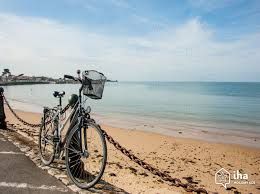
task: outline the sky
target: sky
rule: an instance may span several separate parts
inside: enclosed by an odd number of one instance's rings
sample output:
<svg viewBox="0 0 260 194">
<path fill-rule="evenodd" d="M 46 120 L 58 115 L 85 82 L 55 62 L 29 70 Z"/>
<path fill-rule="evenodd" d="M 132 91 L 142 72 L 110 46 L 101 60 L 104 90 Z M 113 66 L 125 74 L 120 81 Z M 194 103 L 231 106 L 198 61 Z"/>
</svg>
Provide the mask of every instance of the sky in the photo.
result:
<svg viewBox="0 0 260 194">
<path fill-rule="evenodd" d="M 110 79 L 116 79 L 122 81 L 260 81 L 260 1 L 255 0 L 131 0 L 14 0 L 0 0 L 0 69 L 8 68 L 15 74 L 40 75 L 56 77 L 61 77 L 65 74 L 76 74 L 77 69 L 85 70 L 94 69 L 102 72 Z"/>
</svg>

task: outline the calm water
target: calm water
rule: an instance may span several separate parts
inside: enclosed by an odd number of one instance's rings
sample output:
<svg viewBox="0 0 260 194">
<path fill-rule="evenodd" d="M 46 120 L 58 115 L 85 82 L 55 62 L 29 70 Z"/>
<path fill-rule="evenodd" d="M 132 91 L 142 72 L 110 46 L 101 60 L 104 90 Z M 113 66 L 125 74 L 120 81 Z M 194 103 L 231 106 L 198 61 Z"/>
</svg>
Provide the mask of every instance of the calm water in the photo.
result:
<svg viewBox="0 0 260 194">
<path fill-rule="evenodd" d="M 221 131 L 226 130 L 256 132 L 260 132 L 260 83 L 240 83 L 186 82 L 122 82 L 120 83 L 107 83 L 102 100 L 88 100 L 87 102 L 92 108 L 92 113 L 95 113 L 99 121 L 115 125 L 122 127 L 125 126 L 133 128 L 147 127 L 153 130 L 177 128 L 184 129 L 204 129 Z M 66 91 L 65 104 L 69 95 L 78 91 L 79 85 L 62 85 L 55 84 L 51 85 L 41 85 L 11 86 L 5 87 L 5 93 L 8 98 L 12 100 L 12 104 L 18 108 L 32 111 L 41 112 L 43 106 L 53 106 L 57 104 L 57 100 L 52 95 L 53 90 L 62 90 Z"/>
</svg>

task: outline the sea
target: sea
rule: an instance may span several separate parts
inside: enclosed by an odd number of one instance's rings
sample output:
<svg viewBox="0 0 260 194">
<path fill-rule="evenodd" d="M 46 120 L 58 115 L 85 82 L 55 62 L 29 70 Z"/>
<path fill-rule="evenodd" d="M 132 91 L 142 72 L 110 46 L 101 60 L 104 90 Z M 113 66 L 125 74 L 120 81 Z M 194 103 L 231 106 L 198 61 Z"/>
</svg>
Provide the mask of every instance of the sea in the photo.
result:
<svg viewBox="0 0 260 194">
<path fill-rule="evenodd" d="M 106 83 L 102 100 L 85 99 L 85 106 L 91 106 L 91 115 L 100 123 L 118 127 L 136 130 L 146 130 L 169 135 L 180 134 L 186 131 L 192 131 L 194 135 L 195 131 L 206 132 L 210 132 L 226 134 L 231 133 L 240 135 L 247 134 L 252 138 L 260 135 L 260 82 L 162 82 L 153 81 L 155 82 L 110 82 Z M 66 92 L 63 102 L 64 107 L 67 104 L 69 96 L 74 93 L 77 94 L 80 84 L 44 84 L 42 85 L 26 85 L 4 86 L 5 95 L 14 108 L 26 111 L 35 112 L 42 112 L 44 106 L 52 107 L 58 105 L 58 99 L 52 96 L 54 90 Z"/>
</svg>

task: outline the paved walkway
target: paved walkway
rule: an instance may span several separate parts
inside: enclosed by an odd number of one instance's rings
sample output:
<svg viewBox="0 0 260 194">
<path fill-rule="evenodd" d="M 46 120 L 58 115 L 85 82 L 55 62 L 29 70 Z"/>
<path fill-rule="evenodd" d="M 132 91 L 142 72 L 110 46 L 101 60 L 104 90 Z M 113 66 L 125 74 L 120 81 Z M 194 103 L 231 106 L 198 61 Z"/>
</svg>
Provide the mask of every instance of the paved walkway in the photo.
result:
<svg viewBox="0 0 260 194">
<path fill-rule="evenodd" d="M 35 194 L 33 193 L 42 194 L 59 194 L 70 193 L 68 194 L 75 193 L 70 190 L 58 180 L 39 168 L 26 156 L 15 146 L 10 142 L 0 133 L 0 193 L 17 194 Z"/>
</svg>

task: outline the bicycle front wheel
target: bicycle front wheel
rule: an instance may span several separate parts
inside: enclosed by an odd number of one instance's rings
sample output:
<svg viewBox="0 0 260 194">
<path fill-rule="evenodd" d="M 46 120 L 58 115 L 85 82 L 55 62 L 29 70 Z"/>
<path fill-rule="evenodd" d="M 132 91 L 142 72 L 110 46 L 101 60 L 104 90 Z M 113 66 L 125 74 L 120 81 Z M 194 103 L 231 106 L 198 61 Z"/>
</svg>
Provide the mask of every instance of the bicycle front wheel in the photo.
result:
<svg viewBox="0 0 260 194">
<path fill-rule="evenodd" d="M 107 148 L 105 139 L 103 134 L 99 126 L 93 123 L 88 123 L 86 128 L 80 127 L 79 128 L 75 127 L 69 134 L 66 144 L 65 148 L 66 154 L 66 166 L 68 174 L 72 181 L 79 187 L 85 189 L 89 188 L 95 185 L 101 178 L 104 172 L 106 164 L 107 158 Z"/>
</svg>

